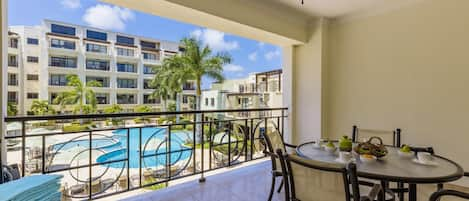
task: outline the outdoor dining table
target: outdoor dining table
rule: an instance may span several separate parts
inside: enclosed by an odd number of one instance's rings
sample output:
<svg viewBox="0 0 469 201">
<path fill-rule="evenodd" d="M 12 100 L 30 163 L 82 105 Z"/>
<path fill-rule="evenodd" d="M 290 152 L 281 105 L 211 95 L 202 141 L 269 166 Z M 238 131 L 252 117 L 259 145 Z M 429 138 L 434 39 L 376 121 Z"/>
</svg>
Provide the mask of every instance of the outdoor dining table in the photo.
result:
<svg viewBox="0 0 469 201">
<path fill-rule="evenodd" d="M 399 148 L 391 147 L 387 147 L 388 153 L 384 158 L 369 162 L 362 162 L 357 155 L 354 156 L 354 160 L 357 166 L 357 173 L 359 177 L 382 181 L 409 183 L 409 201 L 417 201 L 417 184 L 437 184 L 450 182 L 460 179 L 463 175 L 463 169 L 455 162 L 441 156 L 433 155 L 433 165 L 425 165 L 414 162 L 411 158 L 406 158 L 399 156 L 398 152 Z M 339 155 L 338 151 L 331 153 L 315 146 L 314 142 L 308 142 L 297 147 L 296 151 L 299 156 L 307 159 L 329 163 L 339 163 L 337 159 Z"/>
</svg>

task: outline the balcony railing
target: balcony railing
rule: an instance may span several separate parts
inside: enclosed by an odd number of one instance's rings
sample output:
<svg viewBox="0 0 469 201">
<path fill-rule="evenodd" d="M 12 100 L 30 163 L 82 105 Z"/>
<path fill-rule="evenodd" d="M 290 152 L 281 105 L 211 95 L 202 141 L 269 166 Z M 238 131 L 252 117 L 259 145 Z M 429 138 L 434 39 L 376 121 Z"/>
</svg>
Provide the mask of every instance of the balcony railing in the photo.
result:
<svg viewBox="0 0 469 201">
<path fill-rule="evenodd" d="M 265 157 L 264 152 L 265 147 L 261 135 L 266 132 L 279 132 L 283 134 L 287 108 L 271 108 L 267 109 L 224 110 L 172 112 L 128 113 L 82 115 L 25 116 L 4 118 L 8 124 L 16 124 L 18 128 L 8 131 L 5 137 L 8 164 L 18 164 L 21 177 L 33 174 L 60 174 L 64 176 L 62 180 L 63 194 L 74 199 L 95 199 L 143 188 L 150 189 L 157 189 L 174 180 L 196 175 L 200 175 L 200 180 L 203 181 L 205 172 Z M 240 112 L 253 114 L 246 118 L 229 118 L 227 114 Z M 176 115 L 180 115 L 183 120 L 175 123 Z"/>
</svg>

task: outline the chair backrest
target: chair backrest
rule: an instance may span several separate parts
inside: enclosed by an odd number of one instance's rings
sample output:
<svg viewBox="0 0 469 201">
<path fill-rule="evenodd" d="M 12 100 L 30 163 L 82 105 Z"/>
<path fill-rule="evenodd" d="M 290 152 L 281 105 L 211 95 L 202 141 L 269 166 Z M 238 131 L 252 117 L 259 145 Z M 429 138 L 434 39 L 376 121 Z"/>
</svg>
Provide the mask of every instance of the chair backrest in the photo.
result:
<svg viewBox="0 0 469 201">
<path fill-rule="evenodd" d="M 280 132 L 275 129 L 275 130 L 268 132 L 270 131 L 265 131 L 263 135 L 264 138 L 267 146 L 267 152 L 271 155 L 272 165 L 272 169 L 275 170 L 280 170 L 280 163 L 276 155 L 275 149 L 276 150 L 281 148 L 282 152 L 286 152 L 286 148 L 283 140 L 283 136 L 280 133 Z"/>
<path fill-rule="evenodd" d="M 347 166 L 344 164 L 326 163 L 304 159 L 296 155 L 283 155 L 283 153 L 280 149 L 276 151 L 280 159 L 284 178 L 286 200 L 317 201 L 339 201 L 343 200 L 347 201 L 351 201 L 353 195 L 353 200 L 359 200 L 360 194 L 358 186 L 358 181 L 356 173 L 356 166 L 352 163 Z"/>
<path fill-rule="evenodd" d="M 375 136 L 380 137 L 383 141 L 384 144 L 389 146 L 400 147 L 401 145 L 401 129 L 399 128 L 394 129 L 396 130 L 390 130 L 370 129 L 360 128 L 354 124 L 352 134 L 352 138 L 353 142 L 362 142 L 365 140 Z"/>
</svg>

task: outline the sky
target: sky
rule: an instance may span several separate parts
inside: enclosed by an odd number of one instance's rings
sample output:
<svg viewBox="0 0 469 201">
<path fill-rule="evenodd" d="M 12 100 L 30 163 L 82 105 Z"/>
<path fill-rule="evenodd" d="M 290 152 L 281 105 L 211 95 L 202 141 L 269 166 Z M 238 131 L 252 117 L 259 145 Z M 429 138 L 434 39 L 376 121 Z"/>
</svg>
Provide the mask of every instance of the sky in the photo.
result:
<svg viewBox="0 0 469 201">
<path fill-rule="evenodd" d="M 103 3 L 96 0 L 9 0 L 8 25 L 25 25 L 29 26 L 40 25 L 43 19 L 47 19 L 61 21 L 74 24 L 83 25 L 114 31 L 163 40 L 178 42 L 181 38 L 191 36 L 197 37 L 205 44 L 209 45 L 214 51 L 224 51 L 229 53 L 232 57 L 232 62 L 224 67 L 224 74 L 226 79 L 233 79 L 246 77 L 250 73 L 267 71 L 281 68 L 281 48 L 273 45 L 237 36 L 206 28 L 140 12 Z M 209 88 L 211 80 L 205 78 L 203 88 Z"/>
</svg>

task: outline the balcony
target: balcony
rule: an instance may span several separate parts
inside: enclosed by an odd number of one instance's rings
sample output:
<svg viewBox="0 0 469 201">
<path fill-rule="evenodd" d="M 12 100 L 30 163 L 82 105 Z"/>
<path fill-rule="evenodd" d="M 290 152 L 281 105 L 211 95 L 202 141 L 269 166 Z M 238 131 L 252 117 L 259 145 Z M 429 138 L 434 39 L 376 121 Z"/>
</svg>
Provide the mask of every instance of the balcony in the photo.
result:
<svg viewBox="0 0 469 201">
<path fill-rule="evenodd" d="M 85 54 L 87 57 L 88 58 L 97 58 L 95 59 L 102 58 L 109 58 L 111 57 L 110 44 L 109 42 L 99 42 L 95 40 L 87 39 L 83 39 L 87 41 L 86 43 L 85 41 Z"/>
<path fill-rule="evenodd" d="M 7 158 L 10 165 L 16 164 L 25 169 L 18 169 L 20 175 L 25 176 L 33 174 L 56 174 L 63 175 L 62 184 L 64 194 L 74 199 L 95 199 L 114 195 L 137 189 L 156 189 L 163 188 L 168 181 L 170 186 L 199 177 L 221 168 L 235 166 L 258 159 L 264 159 L 263 146 L 260 137 L 260 132 L 271 131 L 282 127 L 285 116 L 279 116 L 285 108 L 269 109 L 275 111 L 278 115 L 267 117 L 263 119 L 251 119 L 196 121 L 195 117 L 200 114 L 203 118 L 222 113 L 240 112 L 235 110 L 174 112 L 128 113 L 85 115 L 66 115 L 9 117 L 4 120 L 10 125 L 6 141 L 8 145 Z M 183 116 L 185 121 L 177 124 L 170 121 L 177 114 Z M 253 109 L 244 111 L 255 113 L 266 109 Z M 199 124 L 204 128 L 199 134 L 195 131 Z M 26 142 L 26 147 L 16 142 Z"/>
</svg>

